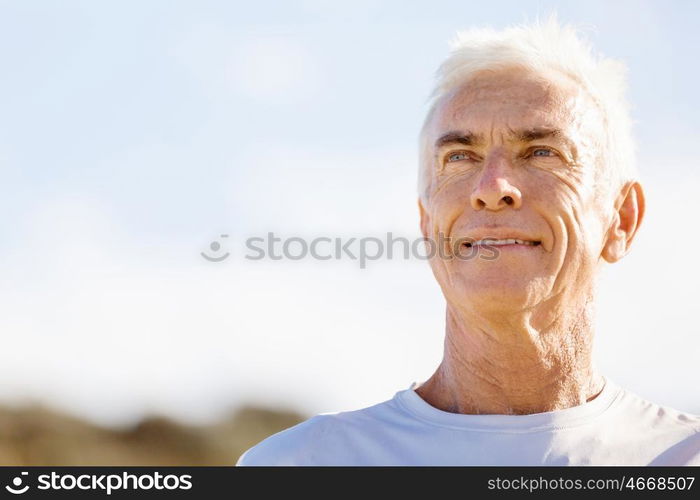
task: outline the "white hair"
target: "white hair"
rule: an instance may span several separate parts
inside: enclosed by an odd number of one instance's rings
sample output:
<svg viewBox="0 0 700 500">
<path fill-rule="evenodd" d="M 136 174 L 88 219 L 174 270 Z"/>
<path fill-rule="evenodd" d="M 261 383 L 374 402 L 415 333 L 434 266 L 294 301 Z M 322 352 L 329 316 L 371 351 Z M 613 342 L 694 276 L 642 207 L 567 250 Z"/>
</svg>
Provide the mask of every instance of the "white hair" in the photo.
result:
<svg viewBox="0 0 700 500">
<path fill-rule="evenodd" d="M 489 29 L 472 29 L 458 33 L 451 45 L 452 51 L 436 72 L 436 85 L 429 99 L 430 106 L 420 133 L 419 195 L 426 201 L 429 196 L 433 179 L 434 168 L 427 130 L 440 98 L 464 84 L 479 71 L 518 67 L 545 73 L 553 69 L 567 75 L 584 88 L 599 108 L 603 118 L 602 128 L 605 135 L 602 151 L 596 154 L 603 161 L 598 167 L 597 183 L 603 192 L 621 187 L 625 182 L 638 178 L 634 156 L 635 152 L 629 108 L 625 97 L 626 85 L 626 69 L 623 63 L 594 54 L 589 43 L 581 38 L 573 26 L 561 26 L 553 14 L 544 22 L 536 21 L 530 25 L 513 26 L 500 31 Z"/>
</svg>

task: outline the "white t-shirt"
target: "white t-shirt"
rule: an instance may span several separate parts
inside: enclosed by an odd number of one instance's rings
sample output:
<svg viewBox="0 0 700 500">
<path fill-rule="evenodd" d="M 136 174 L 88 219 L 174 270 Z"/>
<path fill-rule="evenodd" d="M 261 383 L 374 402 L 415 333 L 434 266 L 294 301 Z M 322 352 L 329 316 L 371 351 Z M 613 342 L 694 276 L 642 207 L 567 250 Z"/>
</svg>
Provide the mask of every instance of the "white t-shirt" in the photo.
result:
<svg viewBox="0 0 700 500">
<path fill-rule="evenodd" d="M 270 437 L 245 452 L 236 465 L 558 465 L 700 465 L 700 417 L 657 405 L 623 389 L 607 379 L 603 390 L 595 399 L 578 406 L 562 410 L 528 415 L 470 415 L 445 412 L 429 405 L 413 390 L 416 384 L 396 393 L 392 399 L 360 410 L 319 415 Z"/>
</svg>

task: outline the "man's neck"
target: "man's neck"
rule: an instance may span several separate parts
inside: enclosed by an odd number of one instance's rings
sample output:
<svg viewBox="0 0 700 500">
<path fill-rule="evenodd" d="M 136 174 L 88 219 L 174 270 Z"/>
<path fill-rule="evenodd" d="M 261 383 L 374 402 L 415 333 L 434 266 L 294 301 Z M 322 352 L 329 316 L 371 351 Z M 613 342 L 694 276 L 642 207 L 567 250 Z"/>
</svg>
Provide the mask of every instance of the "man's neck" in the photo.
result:
<svg viewBox="0 0 700 500">
<path fill-rule="evenodd" d="M 503 314 L 493 318 L 484 317 L 448 304 L 444 359 L 431 378 L 415 390 L 431 406 L 448 412 L 468 414 L 530 414 L 564 409 L 582 404 L 598 395 L 602 389 L 604 379 L 595 372 L 592 363 L 593 320 L 592 300 L 581 300 L 577 307 L 548 307 L 537 311 L 523 311 L 517 314 Z"/>
</svg>

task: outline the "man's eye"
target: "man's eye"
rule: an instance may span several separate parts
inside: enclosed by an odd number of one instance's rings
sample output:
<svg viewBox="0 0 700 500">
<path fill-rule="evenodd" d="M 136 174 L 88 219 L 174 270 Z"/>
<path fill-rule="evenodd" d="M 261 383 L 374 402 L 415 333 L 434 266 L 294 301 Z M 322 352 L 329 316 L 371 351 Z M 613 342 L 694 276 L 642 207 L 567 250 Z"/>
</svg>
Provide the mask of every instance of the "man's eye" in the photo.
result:
<svg viewBox="0 0 700 500">
<path fill-rule="evenodd" d="M 447 160 L 449 162 L 453 162 L 460 161 L 464 160 L 468 158 L 468 155 L 465 153 L 459 152 L 461 153 L 455 153 L 448 155 Z"/>
<path fill-rule="evenodd" d="M 532 156 L 539 157 L 553 157 L 558 155 L 553 151 L 553 150 L 546 148 L 537 148 L 532 151 Z"/>
</svg>

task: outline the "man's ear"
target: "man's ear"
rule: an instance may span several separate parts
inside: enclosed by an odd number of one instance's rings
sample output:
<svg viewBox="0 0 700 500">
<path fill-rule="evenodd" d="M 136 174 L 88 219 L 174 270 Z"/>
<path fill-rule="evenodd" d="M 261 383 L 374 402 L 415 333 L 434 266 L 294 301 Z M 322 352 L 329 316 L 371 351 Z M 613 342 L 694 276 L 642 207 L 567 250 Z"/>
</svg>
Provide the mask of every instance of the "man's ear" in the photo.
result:
<svg viewBox="0 0 700 500">
<path fill-rule="evenodd" d="M 430 233 L 429 234 L 430 221 L 429 216 L 423 205 L 422 199 L 419 196 L 418 200 L 418 204 L 420 215 L 420 224 L 421 232 L 424 238 L 428 238 Z"/>
<path fill-rule="evenodd" d="M 612 263 L 616 262 L 626 255 L 643 219 L 645 211 L 645 198 L 642 186 L 638 181 L 632 181 L 624 185 L 615 202 L 615 211 L 601 255 L 607 262 Z"/>
</svg>

